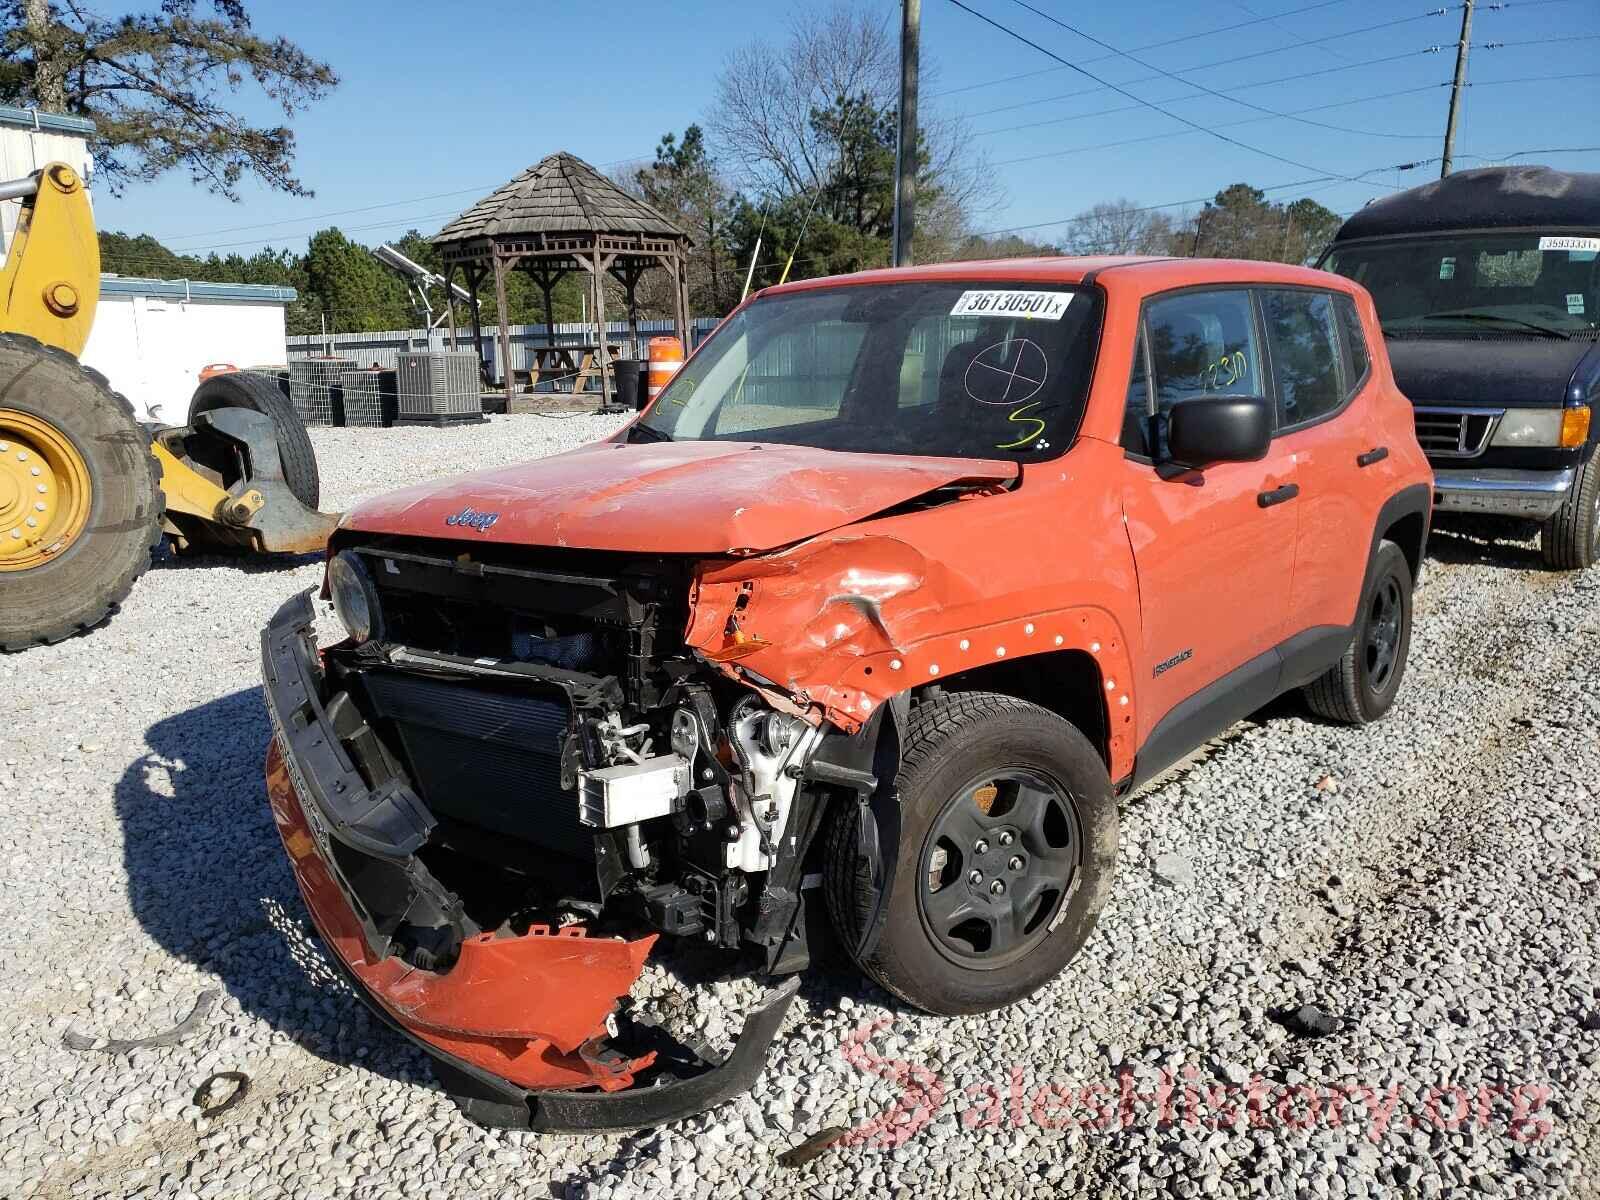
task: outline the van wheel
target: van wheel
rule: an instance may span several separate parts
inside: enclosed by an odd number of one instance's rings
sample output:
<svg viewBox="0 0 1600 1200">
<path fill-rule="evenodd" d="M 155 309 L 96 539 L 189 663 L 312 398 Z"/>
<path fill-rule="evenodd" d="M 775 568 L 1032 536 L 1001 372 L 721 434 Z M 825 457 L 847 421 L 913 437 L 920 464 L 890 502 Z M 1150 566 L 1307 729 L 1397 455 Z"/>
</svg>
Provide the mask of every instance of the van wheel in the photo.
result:
<svg viewBox="0 0 1600 1200">
<path fill-rule="evenodd" d="M 1398 545 L 1386 540 L 1379 543 L 1371 579 L 1359 609 L 1356 630 L 1340 661 L 1302 690 L 1311 711 L 1325 719 L 1351 725 L 1363 725 L 1380 719 L 1394 703 L 1407 661 L 1413 614 L 1413 581 L 1408 562 Z"/>
<path fill-rule="evenodd" d="M 944 694 L 912 707 L 895 787 L 902 812 L 901 837 L 883 933 L 859 966 L 885 988 L 927 1012 L 950 1015 L 987 1011 L 1021 1000 L 1057 975 L 1087 941 L 1111 888 L 1117 847 L 1117 814 L 1105 765 L 1089 741 L 1068 722 L 1038 706 L 1001 694 L 973 692 Z M 834 821 L 824 871 L 827 900 L 842 940 L 851 948 L 859 946 L 865 885 L 855 851 L 859 810 L 852 804 Z"/>
<path fill-rule="evenodd" d="M 1542 526 L 1540 536 L 1541 554 L 1547 566 L 1561 570 L 1577 570 L 1592 567 L 1600 557 L 1600 451 L 1596 451 L 1581 469 L 1558 510 Z"/>
</svg>

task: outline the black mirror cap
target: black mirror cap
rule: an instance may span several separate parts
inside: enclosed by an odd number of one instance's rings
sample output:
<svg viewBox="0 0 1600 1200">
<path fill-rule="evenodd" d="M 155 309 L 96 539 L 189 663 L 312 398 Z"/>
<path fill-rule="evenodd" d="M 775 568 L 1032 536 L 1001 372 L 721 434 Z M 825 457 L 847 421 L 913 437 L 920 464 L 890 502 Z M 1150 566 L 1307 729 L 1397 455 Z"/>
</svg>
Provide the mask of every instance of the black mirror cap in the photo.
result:
<svg viewBox="0 0 1600 1200">
<path fill-rule="evenodd" d="M 1176 403 L 1167 415 L 1167 443 L 1170 460 L 1197 469 L 1214 463 L 1259 461 L 1267 455 L 1273 433 L 1273 412 L 1271 402 L 1264 397 L 1213 395 L 1192 398 Z"/>
</svg>

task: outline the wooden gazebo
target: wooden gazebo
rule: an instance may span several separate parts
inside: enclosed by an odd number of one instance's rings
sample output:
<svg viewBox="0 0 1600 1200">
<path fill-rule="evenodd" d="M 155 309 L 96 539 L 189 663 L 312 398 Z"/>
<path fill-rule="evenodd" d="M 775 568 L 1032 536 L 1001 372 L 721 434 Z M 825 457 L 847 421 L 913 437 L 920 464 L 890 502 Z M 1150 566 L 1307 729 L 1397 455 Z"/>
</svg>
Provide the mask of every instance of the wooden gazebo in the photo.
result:
<svg viewBox="0 0 1600 1200">
<path fill-rule="evenodd" d="M 498 303 L 500 348 L 508 401 L 514 392 L 505 284 L 513 270 L 525 271 L 542 290 L 548 334 L 554 342 L 552 291 L 561 278 L 578 269 L 588 272 L 592 312 L 596 325 L 602 398 L 609 395 L 610 366 L 605 333 L 604 276 L 609 273 L 620 282 L 626 294 L 631 336 L 637 344 L 636 288 L 645 270 L 662 267 L 672 275 L 676 332 L 688 349 L 688 308 L 686 278 L 687 235 L 656 209 L 627 193 L 581 159 L 562 151 L 540 161 L 462 213 L 432 238 L 440 251 L 447 287 L 459 269 L 470 292 L 474 341 L 481 362 L 484 354 L 478 300 L 481 283 L 491 278 Z M 450 323 L 453 345 L 456 327 L 452 307 Z"/>
</svg>

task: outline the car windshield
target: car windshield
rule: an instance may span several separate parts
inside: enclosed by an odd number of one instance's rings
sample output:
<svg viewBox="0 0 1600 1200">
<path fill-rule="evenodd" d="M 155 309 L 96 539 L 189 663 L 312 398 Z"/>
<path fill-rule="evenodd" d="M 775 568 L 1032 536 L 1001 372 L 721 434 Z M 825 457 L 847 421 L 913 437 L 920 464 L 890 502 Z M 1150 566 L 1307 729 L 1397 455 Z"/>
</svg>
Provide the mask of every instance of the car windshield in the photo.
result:
<svg viewBox="0 0 1600 1200">
<path fill-rule="evenodd" d="M 1323 267 L 1363 284 L 1372 295 L 1386 334 L 1398 336 L 1447 336 L 1484 332 L 1533 338 L 1594 337 L 1600 312 L 1600 228 L 1586 235 L 1503 232 L 1461 233 L 1411 238 L 1392 238 L 1336 246 L 1324 260 Z"/>
<path fill-rule="evenodd" d="M 1059 454 L 1075 438 L 1093 366 L 1100 321 L 1100 297 L 1094 289 L 1019 283 L 900 282 L 803 290 L 759 299 L 728 319 L 678 374 L 630 435 L 630 440 L 718 440 L 781 443 L 844 451 L 1037 461 Z"/>
</svg>

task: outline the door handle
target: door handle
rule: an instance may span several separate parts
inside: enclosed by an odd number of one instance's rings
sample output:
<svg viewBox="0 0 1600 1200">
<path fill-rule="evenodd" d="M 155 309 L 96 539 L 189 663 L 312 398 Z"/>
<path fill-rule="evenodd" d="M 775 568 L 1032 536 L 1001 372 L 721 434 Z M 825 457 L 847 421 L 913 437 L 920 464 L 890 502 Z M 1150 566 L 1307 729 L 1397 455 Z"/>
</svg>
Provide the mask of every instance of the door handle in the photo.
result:
<svg viewBox="0 0 1600 1200">
<path fill-rule="evenodd" d="M 1357 465 L 1364 468 L 1382 461 L 1388 457 L 1388 448 L 1384 446 L 1379 446 L 1356 456 Z"/>
<path fill-rule="evenodd" d="M 1259 493 L 1257 498 L 1259 506 L 1263 508 L 1268 508 L 1295 498 L 1299 493 L 1298 484 L 1289 483 L 1275 489 Z"/>
</svg>

